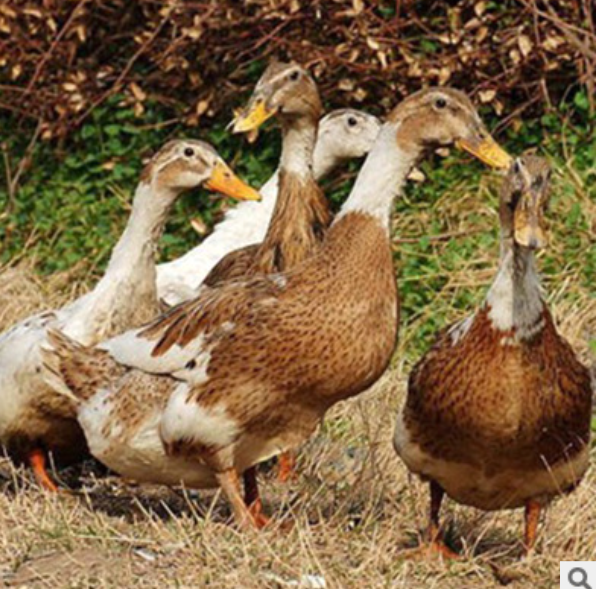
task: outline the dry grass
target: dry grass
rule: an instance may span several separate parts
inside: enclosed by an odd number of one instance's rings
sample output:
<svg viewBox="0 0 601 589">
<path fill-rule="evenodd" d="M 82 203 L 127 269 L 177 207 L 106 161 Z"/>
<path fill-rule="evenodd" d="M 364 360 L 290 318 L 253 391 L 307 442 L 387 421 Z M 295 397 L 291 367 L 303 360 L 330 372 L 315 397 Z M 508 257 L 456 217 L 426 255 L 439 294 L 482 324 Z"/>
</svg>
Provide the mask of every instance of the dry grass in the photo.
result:
<svg viewBox="0 0 601 589">
<path fill-rule="evenodd" d="M 319 587 L 322 578 L 329 587 L 463 588 L 486 589 L 508 584 L 516 588 L 554 588 L 558 586 L 559 560 L 595 560 L 595 450 L 591 451 L 593 466 L 576 492 L 557 501 L 547 512 L 535 555 L 524 561 L 519 560 L 523 513 L 517 511 L 486 514 L 446 502 L 444 513 L 448 542 L 468 556 L 464 562 L 449 564 L 405 559 L 407 549 L 416 546 L 427 512 L 426 486 L 408 474 L 394 453 L 391 442 L 394 419 L 403 399 L 409 363 L 400 352 L 394 368 L 369 392 L 334 409 L 318 435 L 302 450 L 298 479 L 280 486 L 267 471 L 261 479 L 268 510 L 276 519 L 291 518 L 296 523 L 289 534 L 271 528 L 260 533 L 239 533 L 228 521 L 229 515 L 222 496 L 129 484 L 94 469 L 81 473 L 59 473 L 69 485 L 84 480 L 77 494 L 49 497 L 32 485 L 28 475 L 1 461 L 0 466 L 0 586 L 43 587 L 188 587 L 207 586 L 223 588 Z M 585 358 L 595 326 L 594 293 L 586 292 L 577 259 L 547 281 L 550 302 L 562 331 Z M 63 276 L 43 282 L 22 266 L 0 273 L 0 329 L 31 312 L 66 300 L 80 289 Z M 465 263 L 461 272 L 454 272 L 440 294 L 404 331 L 399 348 L 405 352 L 422 322 L 434 314 L 450 320 L 460 314 L 454 301 L 458 290 L 483 287 L 491 278 L 496 256 L 496 246 L 480 252 L 479 264 Z M 485 193 L 459 198 L 441 198 L 435 212 L 447 221 L 449 231 L 460 233 L 486 230 L 494 221 L 493 201 Z M 406 236 L 420 231 L 420 212 L 410 219 L 396 219 Z M 554 240 L 550 252 L 559 259 L 565 253 L 560 239 Z M 433 255 L 444 255 L 445 242 L 441 241 Z M 594 207 L 584 208 L 592 226 Z"/>
</svg>

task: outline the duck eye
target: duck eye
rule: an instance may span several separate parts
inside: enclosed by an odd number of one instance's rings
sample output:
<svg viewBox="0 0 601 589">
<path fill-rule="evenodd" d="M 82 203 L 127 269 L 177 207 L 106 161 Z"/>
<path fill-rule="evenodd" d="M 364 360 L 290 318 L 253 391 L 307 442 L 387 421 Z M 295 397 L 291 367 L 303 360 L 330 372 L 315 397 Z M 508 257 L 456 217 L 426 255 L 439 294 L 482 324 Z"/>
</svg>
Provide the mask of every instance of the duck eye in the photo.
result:
<svg viewBox="0 0 601 589">
<path fill-rule="evenodd" d="M 184 155 L 187 157 L 192 157 L 194 154 L 194 149 L 190 147 L 186 147 L 184 151 Z"/>
<path fill-rule="evenodd" d="M 298 80 L 300 76 L 300 72 L 297 70 L 295 71 L 294 71 L 290 74 L 289 79 L 292 81 L 296 81 Z"/>
<path fill-rule="evenodd" d="M 447 105 L 447 102 L 445 98 L 440 97 L 436 99 L 435 103 L 435 107 L 440 110 L 444 109 Z"/>
<path fill-rule="evenodd" d="M 349 126 L 352 127 L 356 126 L 358 123 L 358 122 L 356 118 L 351 116 L 352 117 L 349 117 L 347 121 Z"/>
</svg>

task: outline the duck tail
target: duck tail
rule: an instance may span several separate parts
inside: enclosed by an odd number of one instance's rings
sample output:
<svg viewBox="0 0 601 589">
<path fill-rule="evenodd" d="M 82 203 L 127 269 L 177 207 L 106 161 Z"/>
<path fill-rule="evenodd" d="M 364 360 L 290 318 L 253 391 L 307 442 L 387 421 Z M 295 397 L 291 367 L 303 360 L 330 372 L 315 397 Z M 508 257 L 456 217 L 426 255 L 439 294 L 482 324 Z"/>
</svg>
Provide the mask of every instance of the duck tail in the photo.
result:
<svg viewBox="0 0 601 589">
<path fill-rule="evenodd" d="M 93 347 L 87 347 L 73 340 L 60 331 L 51 329 L 47 333 L 48 345 L 42 349 L 43 364 L 45 369 L 44 377 L 48 385 L 55 391 L 70 398 L 77 406 L 91 397 L 101 388 L 107 387 L 114 378 L 121 375 L 126 369 L 116 363 L 106 351 Z"/>
</svg>

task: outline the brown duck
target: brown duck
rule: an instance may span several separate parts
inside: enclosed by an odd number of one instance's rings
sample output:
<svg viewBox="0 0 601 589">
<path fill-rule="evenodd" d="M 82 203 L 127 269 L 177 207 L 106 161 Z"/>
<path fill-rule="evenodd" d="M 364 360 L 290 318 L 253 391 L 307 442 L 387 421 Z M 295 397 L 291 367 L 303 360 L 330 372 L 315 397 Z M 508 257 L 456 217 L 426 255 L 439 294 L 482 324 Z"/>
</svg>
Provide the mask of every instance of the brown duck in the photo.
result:
<svg viewBox="0 0 601 589">
<path fill-rule="evenodd" d="M 394 440 L 396 450 L 409 469 L 430 482 L 431 507 L 428 534 L 429 548 L 453 556 L 440 539 L 439 510 L 445 493 L 455 501 L 484 510 L 495 510 L 526 507 L 525 548 L 527 552 L 534 546 L 541 507 L 553 498 L 574 488 L 583 476 L 588 466 L 592 393 L 588 369 L 580 363 L 570 345 L 558 334 L 549 310 L 544 302 L 535 266 L 535 250 L 545 245 L 544 214 L 549 196 L 549 166 L 542 158 L 526 156 L 515 162 L 505 180 L 500 199 L 501 256 L 499 269 L 482 308 L 473 315 L 447 329 L 411 372 L 406 404 L 398 419 Z"/>
<path fill-rule="evenodd" d="M 316 142 L 319 120 L 323 111 L 317 86 L 307 71 L 295 63 L 272 62 L 258 82 L 248 105 L 236 118 L 233 124 L 234 132 L 251 132 L 257 129 L 272 116 L 276 117 L 282 129 L 282 150 L 280 161 L 277 199 L 265 239 L 262 243 L 239 249 L 225 256 L 207 276 L 205 284 L 211 286 L 223 281 L 252 276 L 256 274 L 269 274 L 290 269 L 314 252 L 331 220 L 329 205 L 314 176 L 313 169 L 313 155 Z"/>
<path fill-rule="evenodd" d="M 234 251 L 224 257 L 206 277 L 203 285 L 214 286 L 225 281 L 286 271 L 291 269 L 315 252 L 331 220 L 329 205 L 314 176 L 313 165 L 319 122 L 323 110 L 317 86 L 307 71 L 295 63 L 272 62 L 261 77 L 246 108 L 236 118 L 233 124 L 234 132 L 254 132 L 266 121 L 275 115 L 282 129 L 282 148 L 278 178 L 278 192 L 275 206 L 264 241 Z M 244 477 L 247 503 L 251 505 L 259 500 L 255 469 L 251 467 Z M 284 452 L 279 457 L 279 480 L 286 481 L 293 470 L 294 460 L 292 453 Z"/>
<path fill-rule="evenodd" d="M 129 478 L 190 487 L 221 487 L 242 527 L 262 524 L 246 505 L 239 489 L 239 475 L 253 465 L 298 446 L 308 438 L 332 405 L 367 390 L 385 371 L 395 346 L 398 322 L 396 279 L 390 247 L 389 225 L 393 201 L 400 192 L 408 172 L 429 148 L 456 143 L 492 165 L 506 166 L 510 160 L 486 132 L 472 104 L 463 93 L 447 89 L 427 89 L 408 98 L 395 109 L 380 132 L 351 193 L 314 255 L 286 272 L 223 284 L 172 310 L 143 329 L 132 331 L 92 348 L 83 347 L 56 333 L 53 338 L 54 352 L 47 354 L 47 364 L 79 400 L 79 419 L 93 454 L 114 470 Z"/>
</svg>

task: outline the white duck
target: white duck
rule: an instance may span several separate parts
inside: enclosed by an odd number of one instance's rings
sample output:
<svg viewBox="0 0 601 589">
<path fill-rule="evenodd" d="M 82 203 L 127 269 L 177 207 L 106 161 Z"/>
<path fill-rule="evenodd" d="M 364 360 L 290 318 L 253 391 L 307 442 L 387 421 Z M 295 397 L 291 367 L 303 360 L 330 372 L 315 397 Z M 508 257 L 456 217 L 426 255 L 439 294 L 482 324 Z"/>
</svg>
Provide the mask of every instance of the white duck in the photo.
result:
<svg viewBox="0 0 601 589">
<path fill-rule="evenodd" d="M 249 245 L 262 242 L 265 237 L 274 208 L 278 192 L 278 170 L 260 189 L 262 197 L 261 202 L 245 202 L 228 211 L 224 219 L 203 242 L 178 259 L 157 266 L 157 286 L 159 298 L 170 306 L 176 305 L 197 295 L 199 287 L 216 264 L 229 253 Z M 370 150 L 380 129 L 380 122 L 375 116 L 352 109 L 339 109 L 321 118 L 313 159 L 313 168 L 316 179 L 321 179 L 347 160 L 362 157 Z"/>
<path fill-rule="evenodd" d="M 58 463 L 66 463 L 84 456 L 87 450 L 85 439 L 69 405 L 53 394 L 45 395 L 49 388 L 42 378 L 41 346 L 46 342 L 47 328 L 61 329 L 79 342 L 91 345 L 149 320 L 159 312 L 159 301 L 156 290 L 155 251 L 170 209 L 180 194 L 186 190 L 201 186 L 238 198 L 260 200 L 260 195 L 236 177 L 211 146 L 197 140 L 178 140 L 167 143 L 145 168 L 135 194 L 131 215 L 126 228 L 114 249 L 105 275 L 91 292 L 61 309 L 42 312 L 19 323 L 0 336 L 0 443 L 16 461 L 29 461 L 40 484 L 48 490 L 57 490 L 45 469 L 45 451 L 52 451 Z"/>
</svg>

